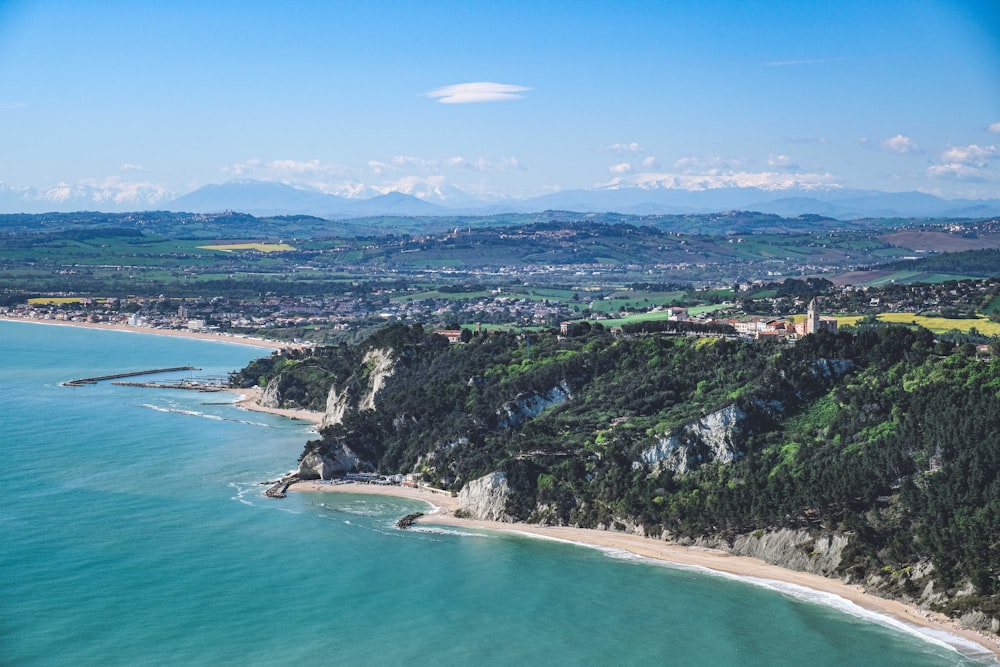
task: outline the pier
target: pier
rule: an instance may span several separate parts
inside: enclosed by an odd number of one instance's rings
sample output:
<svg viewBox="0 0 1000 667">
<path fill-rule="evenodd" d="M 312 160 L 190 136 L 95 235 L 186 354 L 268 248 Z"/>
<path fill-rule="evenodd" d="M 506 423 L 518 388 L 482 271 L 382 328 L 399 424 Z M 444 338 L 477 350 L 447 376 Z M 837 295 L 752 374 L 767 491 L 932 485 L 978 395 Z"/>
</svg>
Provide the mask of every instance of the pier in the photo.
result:
<svg viewBox="0 0 1000 667">
<path fill-rule="evenodd" d="M 185 366 L 181 367 L 176 367 L 127 372 L 93 377 L 70 380 L 64 383 L 65 386 L 80 386 L 94 384 L 101 381 L 122 379 L 132 377 L 182 371 L 197 371 L 202 369 L 190 366 Z"/>
<path fill-rule="evenodd" d="M 214 384 L 191 381 L 167 382 L 133 382 L 113 381 L 111 385 L 161 389 L 170 389 L 189 390 L 203 392 L 218 392 L 225 391 L 226 387 L 220 383 Z"/>
</svg>

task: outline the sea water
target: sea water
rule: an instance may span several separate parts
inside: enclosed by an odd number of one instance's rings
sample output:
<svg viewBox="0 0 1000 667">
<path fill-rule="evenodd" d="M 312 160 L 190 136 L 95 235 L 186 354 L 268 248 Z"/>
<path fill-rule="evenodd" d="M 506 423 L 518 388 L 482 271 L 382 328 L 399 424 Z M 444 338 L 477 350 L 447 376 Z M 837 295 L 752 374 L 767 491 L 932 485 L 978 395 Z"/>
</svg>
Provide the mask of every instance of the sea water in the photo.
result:
<svg viewBox="0 0 1000 667">
<path fill-rule="evenodd" d="M 0 665 L 397 665 L 539 664 L 550 665 L 955 665 L 983 663 L 986 657 L 875 619 L 832 598 L 694 571 L 655 564 L 611 551 L 531 538 L 450 528 L 395 529 L 396 518 L 426 506 L 394 497 L 293 492 L 284 500 L 265 499 L 260 485 L 293 467 L 304 442 L 314 435 L 309 424 L 236 408 L 231 394 L 117 386 L 108 382 L 71 388 L 60 383 L 70 379 L 146 369 L 189 365 L 203 369 L 155 379 L 220 377 L 268 351 L 237 344 L 24 323 L 0 323 Z"/>
</svg>

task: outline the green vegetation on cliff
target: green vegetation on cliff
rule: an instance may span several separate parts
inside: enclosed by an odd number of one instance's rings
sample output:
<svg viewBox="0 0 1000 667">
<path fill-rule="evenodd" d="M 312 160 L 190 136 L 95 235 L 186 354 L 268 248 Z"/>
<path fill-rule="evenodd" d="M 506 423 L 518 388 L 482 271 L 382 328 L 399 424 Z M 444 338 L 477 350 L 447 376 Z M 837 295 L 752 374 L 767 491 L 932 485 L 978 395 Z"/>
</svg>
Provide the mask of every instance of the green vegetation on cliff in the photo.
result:
<svg viewBox="0 0 1000 667">
<path fill-rule="evenodd" d="M 375 395 L 375 409 L 350 409 L 306 446 L 306 453 L 322 453 L 346 446 L 381 472 L 418 473 L 430 482 L 455 489 L 488 472 L 504 471 L 513 490 L 506 511 L 519 519 L 590 526 L 641 525 L 647 534 L 726 538 L 780 527 L 851 536 L 839 569 L 859 581 L 875 572 L 903 572 L 916 563 L 933 563 L 936 581 L 945 588 L 970 581 L 976 593 L 961 600 L 996 617 L 1000 596 L 1000 360 L 978 358 L 974 347 L 937 341 L 928 330 L 878 325 L 840 333 L 819 332 L 795 343 L 745 342 L 703 332 L 615 335 L 599 326 L 566 337 L 551 333 L 475 335 L 466 345 L 449 345 L 442 336 L 396 324 L 360 344 L 278 354 L 255 363 L 233 378 L 239 384 L 280 382 L 282 399 L 322 409 L 331 386 L 346 395 L 365 391 L 366 354 L 381 349 L 395 360 L 391 374 Z M 899 575 L 895 594 L 916 596 L 911 580 Z"/>
</svg>

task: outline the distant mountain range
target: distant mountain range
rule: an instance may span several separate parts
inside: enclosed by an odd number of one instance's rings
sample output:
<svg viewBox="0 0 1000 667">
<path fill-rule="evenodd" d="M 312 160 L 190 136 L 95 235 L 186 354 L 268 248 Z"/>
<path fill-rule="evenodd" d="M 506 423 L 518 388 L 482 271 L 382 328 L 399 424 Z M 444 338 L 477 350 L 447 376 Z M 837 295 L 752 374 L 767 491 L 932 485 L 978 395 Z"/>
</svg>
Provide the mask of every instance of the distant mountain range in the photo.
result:
<svg viewBox="0 0 1000 667">
<path fill-rule="evenodd" d="M 789 216 L 815 214 L 840 219 L 879 218 L 980 218 L 1000 215 L 1000 199 L 945 199 L 919 192 L 894 193 L 857 190 L 764 190 L 756 188 L 726 188 L 698 190 L 628 188 L 564 191 L 530 199 L 482 201 L 453 189 L 445 199 L 432 194 L 422 198 L 396 191 L 366 198 L 339 196 L 273 182 L 244 180 L 208 185 L 174 199 L 154 188 L 134 190 L 129 197 L 113 196 L 96 186 L 59 186 L 45 191 L 28 188 L 13 188 L 0 184 L 0 212 L 108 211 L 162 210 L 197 213 L 215 213 L 229 210 L 260 216 L 287 215 L 308 215 L 331 219 L 392 216 L 492 215 L 502 213 L 529 213 L 550 210 L 585 212 L 612 212 L 635 215 L 708 213 L 735 209 Z"/>
</svg>

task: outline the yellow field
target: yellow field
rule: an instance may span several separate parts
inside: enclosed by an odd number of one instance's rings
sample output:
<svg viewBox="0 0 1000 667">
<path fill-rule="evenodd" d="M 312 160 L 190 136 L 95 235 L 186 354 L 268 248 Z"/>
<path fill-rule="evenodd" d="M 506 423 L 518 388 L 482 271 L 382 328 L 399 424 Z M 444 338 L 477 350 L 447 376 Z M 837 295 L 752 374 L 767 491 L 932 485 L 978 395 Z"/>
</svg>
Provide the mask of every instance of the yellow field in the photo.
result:
<svg viewBox="0 0 1000 667">
<path fill-rule="evenodd" d="M 202 249 L 214 250 L 228 252 L 243 250 L 254 250 L 266 253 L 270 252 L 293 251 L 297 249 L 285 243 L 238 243 L 234 244 L 199 246 Z"/>
<path fill-rule="evenodd" d="M 29 304 L 51 304 L 56 305 L 74 303 L 78 303 L 83 301 L 83 297 L 39 297 L 27 299 Z"/>
<path fill-rule="evenodd" d="M 916 324 L 937 333 L 941 333 L 953 330 L 967 332 L 974 327 L 979 333 L 989 336 L 995 336 L 1000 335 L 1000 323 L 991 322 L 987 318 L 965 319 L 951 319 L 939 317 L 926 317 L 917 315 L 913 313 L 884 313 L 877 316 L 880 321 L 903 324 Z M 850 316 L 846 317 L 837 317 L 838 323 L 843 326 L 856 324 L 863 316 Z"/>
</svg>

